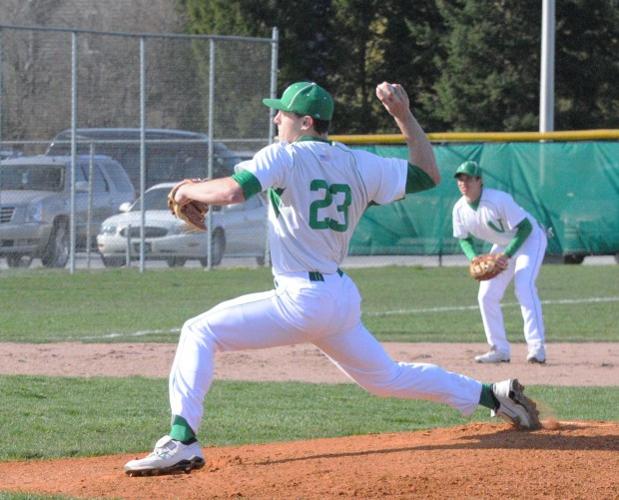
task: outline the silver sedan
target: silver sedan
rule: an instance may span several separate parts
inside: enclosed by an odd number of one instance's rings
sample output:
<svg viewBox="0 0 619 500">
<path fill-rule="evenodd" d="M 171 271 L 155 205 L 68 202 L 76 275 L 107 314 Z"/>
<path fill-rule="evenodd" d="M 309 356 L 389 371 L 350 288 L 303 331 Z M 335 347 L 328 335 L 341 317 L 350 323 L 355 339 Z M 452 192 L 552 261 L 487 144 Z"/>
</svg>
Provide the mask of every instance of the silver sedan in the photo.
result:
<svg viewBox="0 0 619 500">
<path fill-rule="evenodd" d="M 165 260 L 169 266 L 183 266 L 187 260 L 196 259 L 205 267 L 208 263 L 208 233 L 195 231 L 171 214 L 167 206 L 167 195 L 174 183 L 162 183 L 149 188 L 144 195 L 144 251 L 146 260 Z M 266 241 L 266 226 L 267 208 L 263 197 L 259 195 L 251 198 L 243 203 L 214 208 L 210 215 L 211 241 L 211 265 L 218 265 L 224 256 L 229 257 L 255 257 L 259 265 L 264 265 Z M 98 250 L 105 265 L 113 267 L 123 265 L 126 261 L 139 259 L 141 248 L 141 203 L 139 199 L 132 204 L 121 204 L 122 212 L 105 220 L 97 237 Z"/>
</svg>

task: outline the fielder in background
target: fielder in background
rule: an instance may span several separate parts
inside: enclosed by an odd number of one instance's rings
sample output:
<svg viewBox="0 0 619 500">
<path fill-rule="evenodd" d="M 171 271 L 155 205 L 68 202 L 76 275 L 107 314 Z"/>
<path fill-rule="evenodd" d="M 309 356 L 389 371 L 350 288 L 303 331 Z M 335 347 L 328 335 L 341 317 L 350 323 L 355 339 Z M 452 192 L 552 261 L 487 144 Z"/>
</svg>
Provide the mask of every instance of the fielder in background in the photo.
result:
<svg viewBox="0 0 619 500">
<path fill-rule="evenodd" d="M 476 257 L 473 241 L 473 237 L 492 243 L 490 253 L 498 254 L 498 260 L 504 270 L 492 279 L 480 282 L 478 300 L 484 328 L 490 351 L 475 357 L 476 361 L 482 363 L 510 362 L 510 345 L 507 339 L 500 302 L 510 281 L 514 280 L 515 294 L 520 305 L 524 323 L 524 334 L 528 349 L 527 361 L 531 363 L 546 363 L 544 328 L 541 305 L 536 286 L 536 281 L 544 256 L 547 244 L 545 232 L 534 218 L 517 204 L 509 193 L 483 187 L 482 170 L 475 161 L 466 161 L 457 168 L 454 176 L 462 196 L 453 207 L 453 232 L 467 258 L 471 260 Z"/>
<path fill-rule="evenodd" d="M 196 434 L 202 421 L 204 398 L 213 380 L 215 352 L 220 351 L 266 348 L 308 342 L 317 346 L 348 376 L 366 390 L 378 396 L 428 400 L 447 404 L 468 416 L 481 404 L 520 428 L 534 429 L 540 426 L 535 403 L 523 395 L 523 388 L 515 378 L 489 385 L 431 364 L 395 362 L 361 322 L 361 297 L 355 283 L 339 266 L 346 255 L 355 228 L 368 205 L 389 203 L 402 199 L 405 195 L 434 187 L 440 180 L 431 145 L 410 110 L 408 97 L 402 86 L 384 82 L 377 86 L 376 95 L 393 118 L 406 139 L 409 153 L 408 160 L 381 157 L 328 141 L 327 134 L 334 107 L 332 96 L 315 82 L 297 82 L 287 88 L 280 99 L 264 99 L 263 104 L 278 111 L 273 121 L 278 127 L 279 142 L 261 149 L 251 160 L 237 164 L 237 171 L 232 177 L 180 185 L 173 196 L 180 205 L 192 201 L 215 205 L 238 203 L 267 189 L 270 200 L 268 220 L 275 290 L 246 295 L 224 302 L 184 323 L 169 380 L 169 391 L 172 419 L 171 432 L 159 440 L 150 456 L 126 463 L 125 470 L 128 475 L 149 475 L 203 467 L 204 459 Z"/>
</svg>

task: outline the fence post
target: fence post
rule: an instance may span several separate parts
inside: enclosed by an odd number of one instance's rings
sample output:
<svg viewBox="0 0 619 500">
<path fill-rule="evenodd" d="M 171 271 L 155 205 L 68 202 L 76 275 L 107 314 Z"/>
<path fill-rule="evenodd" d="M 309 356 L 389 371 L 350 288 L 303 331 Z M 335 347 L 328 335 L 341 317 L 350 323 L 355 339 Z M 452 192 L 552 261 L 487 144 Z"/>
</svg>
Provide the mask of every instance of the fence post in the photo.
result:
<svg viewBox="0 0 619 500">
<path fill-rule="evenodd" d="M 72 53 L 71 68 L 71 169 L 70 210 L 70 245 L 69 262 L 70 274 L 74 274 L 75 270 L 76 223 L 75 216 L 75 193 L 77 148 L 76 143 L 77 115 L 77 55 L 77 31 L 72 32 L 72 44 L 71 49 Z"/>
<path fill-rule="evenodd" d="M 125 260 L 126 266 L 128 269 L 131 265 L 131 232 L 132 228 L 131 224 L 129 224 L 126 229 L 126 249 Z"/>
<path fill-rule="evenodd" d="M 275 26 L 272 31 L 271 54 L 271 68 L 270 91 L 270 98 L 276 98 L 277 87 L 278 71 L 277 63 L 278 57 L 278 30 Z M 269 107 L 269 134 L 268 143 L 271 144 L 274 139 L 275 126 L 273 122 L 274 114 L 274 109 Z"/>
<path fill-rule="evenodd" d="M 140 39 L 140 210 L 141 214 L 140 221 L 140 266 L 139 264 L 140 273 L 143 273 L 145 269 L 145 212 L 144 199 L 146 171 L 145 160 L 145 107 L 145 87 L 146 83 L 145 66 L 145 39 L 143 35 Z"/>
<path fill-rule="evenodd" d="M 273 27 L 272 31 L 271 46 L 271 68 L 270 91 L 270 98 L 277 98 L 278 63 L 278 54 L 279 32 L 277 27 Z M 268 144 L 272 144 L 274 140 L 275 126 L 273 120 L 274 116 L 274 112 L 273 108 L 269 108 L 269 130 Z M 271 265 L 270 256 L 268 230 L 265 232 L 264 253 L 264 262 L 267 267 Z M 268 222 L 266 219 L 263 223 L 268 226 Z"/>
<path fill-rule="evenodd" d="M 92 216 L 93 194 L 94 161 L 94 144 L 91 141 L 89 151 L 89 163 L 88 198 L 86 228 L 86 242 L 87 264 L 87 268 L 90 269 L 91 259 L 91 232 Z"/>
<path fill-rule="evenodd" d="M 213 175 L 213 141 L 214 133 L 213 129 L 214 125 L 214 112 L 215 80 L 215 46 L 214 41 L 211 37 L 209 40 L 209 94 L 208 99 L 209 103 L 208 118 L 208 173 L 207 178 L 212 179 Z M 207 229 L 206 233 L 207 243 L 207 263 L 206 270 L 212 270 L 212 225 L 213 217 L 212 210 L 207 211 Z"/>
</svg>

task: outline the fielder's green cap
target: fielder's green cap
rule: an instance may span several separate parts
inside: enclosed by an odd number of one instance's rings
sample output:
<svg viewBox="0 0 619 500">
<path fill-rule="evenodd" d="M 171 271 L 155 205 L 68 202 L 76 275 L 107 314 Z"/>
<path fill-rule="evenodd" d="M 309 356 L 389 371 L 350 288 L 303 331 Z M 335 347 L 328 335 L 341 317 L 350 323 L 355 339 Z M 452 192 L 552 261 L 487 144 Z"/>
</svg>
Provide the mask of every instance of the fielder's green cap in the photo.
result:
<svg viewBox="0 0 619 500">
<path fill-rule="evenodd" d="M 334 103 L 331 95 L 325 89 L 313 82 L 296 82 L 289 86 L 283 93 L 281 99 L 272 99 L 266 98 L 262 101 L 264 105 L 271 108 L 288 112 L 292 112 L 303 116 L 308 115 L 314 118 L 328 121 L 332 118 L 334 107 Z"/>
<path fill-rule="evenodd" d="M 478 163 L 474 161 L 465 161 L 459 165 L 455 172 L 454 176 L 456 179 L 459 174 L 465 174 L 472 177 L 482 177 L 482 171 Z"/>
</svg>

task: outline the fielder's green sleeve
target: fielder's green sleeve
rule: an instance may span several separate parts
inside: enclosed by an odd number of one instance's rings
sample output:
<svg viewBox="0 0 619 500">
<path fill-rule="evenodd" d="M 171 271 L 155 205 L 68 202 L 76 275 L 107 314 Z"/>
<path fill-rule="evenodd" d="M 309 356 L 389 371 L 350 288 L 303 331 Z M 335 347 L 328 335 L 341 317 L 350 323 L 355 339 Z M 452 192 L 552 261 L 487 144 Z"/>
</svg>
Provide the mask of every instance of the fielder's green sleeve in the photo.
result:
<svg viewBox="0 0 619 500">
<path fill-rule="evenodd" d="M 410 163 L 408 163 L 407 177 L 405 191 L 407 193 L 414 193 L 430 189 L 436 186 L 436 184 L 428 174 L 419 167 Z"/>
<path fill-rule="evenodd" d="M 474 248 L 473 242 L 473 238 L 470 236 L 466 238 L 461 238 L 458 240 L 461 248 L 469 261 L 471 261 L 477 254 Z"/>
<path fill-rule="evenodd" d="M 231 176 L 242 188 L 245 200 L 249 199 L 252 196 L 262 191 L 261 185 L 259 181 L 252 173 L 245 170 L 241 170 Z"/>
<path fill-rule="evenodd" d="M 504 254 L 509 257 L 513 256 L 526 240 L 531 233 L 533 228 L 531 223 L 528 218 L 525 217 L 516 227 L 518 228 L 515 236 L 510 242 L 505 249 Z"/>
</svg>

